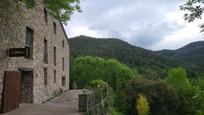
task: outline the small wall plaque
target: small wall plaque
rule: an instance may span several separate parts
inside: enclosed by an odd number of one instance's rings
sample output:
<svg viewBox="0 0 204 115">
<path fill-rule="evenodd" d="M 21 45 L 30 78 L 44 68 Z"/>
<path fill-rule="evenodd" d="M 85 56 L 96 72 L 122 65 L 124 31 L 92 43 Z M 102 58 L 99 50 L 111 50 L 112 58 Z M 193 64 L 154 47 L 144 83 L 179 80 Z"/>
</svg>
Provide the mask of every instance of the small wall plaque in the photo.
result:
<svg viewBox="0 0 204 115">
<path fill-rule="evenodd" d="M 29 48 L 27 47 L 23 48 L 10 48 L 9 51 L 9 57 L 29 57 Z"/>
</svg>

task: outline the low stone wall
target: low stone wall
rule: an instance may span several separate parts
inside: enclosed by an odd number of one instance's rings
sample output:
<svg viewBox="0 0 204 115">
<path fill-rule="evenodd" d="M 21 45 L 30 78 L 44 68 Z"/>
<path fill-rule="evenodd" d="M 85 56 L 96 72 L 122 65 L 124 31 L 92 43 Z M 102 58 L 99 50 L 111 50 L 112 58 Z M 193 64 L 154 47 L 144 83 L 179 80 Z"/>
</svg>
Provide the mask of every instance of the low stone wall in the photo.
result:
<svg viewBox="0 0 204 115">
<path fill-rule="evenodd" d="M 79 97 L 79 110 L 80 112 L 84 112 L 85 114 L 86 115 L 108 115 L 108 110 L 107 93 L 107 88 L 97 88 L 95 89 L 94 89 L 84 92 L 84 94 L 80 94 Z"/>
</svg>

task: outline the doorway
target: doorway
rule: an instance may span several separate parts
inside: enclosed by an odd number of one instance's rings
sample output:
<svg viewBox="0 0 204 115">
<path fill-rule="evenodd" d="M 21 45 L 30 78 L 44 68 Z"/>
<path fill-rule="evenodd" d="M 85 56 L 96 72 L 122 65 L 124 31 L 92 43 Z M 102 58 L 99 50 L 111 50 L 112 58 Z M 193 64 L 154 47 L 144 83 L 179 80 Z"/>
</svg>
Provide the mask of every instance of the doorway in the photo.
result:
<svg viewBox="0 0 204 115">
<path fill-rule="evenodd" d="M 21 70 L 21 86 L 20 99 L 20 103 L 33 103 L 33 71 L 29 71 Z"/>
</svg>

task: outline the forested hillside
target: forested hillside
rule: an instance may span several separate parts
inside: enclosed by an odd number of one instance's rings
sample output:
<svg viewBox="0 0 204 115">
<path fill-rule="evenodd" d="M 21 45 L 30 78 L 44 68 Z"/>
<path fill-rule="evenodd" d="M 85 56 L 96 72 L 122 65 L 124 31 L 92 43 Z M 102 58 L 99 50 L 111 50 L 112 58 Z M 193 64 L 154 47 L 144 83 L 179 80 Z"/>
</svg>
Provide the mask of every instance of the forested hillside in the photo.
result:
<svg viewBox="0 0 204 115">
<path fill-rule="evenodd" d="M 189 57 L 195 56 L 197 62 L 202 63 L 202 57 L 197 58 L 196 54 L 203 54 L 202 44 L 191 44 L 175 51 L 164 50 L 159 52 L 156 52 L 137 47 L 118 39 L 111 38 L 107 39 L 93 38 L 85 36 L 78 36 L 69 40 L 71 51 L 71 67 L 70 78 L 71 84 L 75 82 L 78 88 L 87 88 L 92 80 L 102 80 L 106 82 L 110 88 L 109 99 L 110 106 L 109 110 L 112 115 L 133 115 L 143 113 L 154 115 L 203 115 L 204 101 L 203 87 L 204 79 L 203 74 L 193 74 L 198 72 L 193 69 L 198 68 L 195 62 Z M 146 112 L 140 111 L 147 107 Z M 189 58 L 189 60 L 185 60 L 184 57 Z M 194 63 L 195 67 L 191 64 Z"/>
<path fill-rule="evenodd" d="M 158 53 L 165 56 L 172 57 L 170 58 L 178 60 L 195 67 L 201 71 L 204 69 L 204 41 L 200 41 L 198 42 L 194 42 L 187 45 L 183 47 L 176 50 L 163 50 L 156 52 Z"/>
<path fill-rule="evenodd" d="M 132 68 L 134 68 L 141 73 L 145 73 L 149 72 L 154 73 L 159 73 L 159 75 L 164 75 L 166 72 L 168 68 L 180 66 L 184 66 L 187 68 L 189 68 L 182 63 L 174 60 L 165 56 L 163 56 L 152 51 L 131 45 L 128 43 L 124 41 L 117 39 L 112 38 L 106 39 L 94 38 L 86 36 L 79 36 L 69 39 L 69 41 L 71 49 L 71 62 L 77 57 L 89 55 L 90 56 L 98 56 L 104 58 L 112 58 L 116 59 Z"/>
<path fill-rule="evenodd" d="M 82 89 L 94 90 L 89 87 L 91 87 L 95 84 L 94 86 L 98 88 L 104 84 L 106 84 L 105 87 L 108 87 L 107 93 L 108 97 L 107 102 L 109 104 L 108 109 L 111 115 L 204 115 L 204 88 L 203 84 L 204 80 L 203 74 L 196 77 L 198 79 L 188 79 L 190 78 L 184 68 L 180 67 L 169 69 L 164 79 L 159 79 L 155 80 L 151 79 L 144 79 L 147 77 L 143 77 L 134 70 L 114 59 L 106 59 L 98 57 L 86 56 L 76 58 L 73 63 L 70 75 L 70 80 L 75 82 L 77 88 Z M 96 95 L 102 95 L 101 93 Z"/>
</svg>

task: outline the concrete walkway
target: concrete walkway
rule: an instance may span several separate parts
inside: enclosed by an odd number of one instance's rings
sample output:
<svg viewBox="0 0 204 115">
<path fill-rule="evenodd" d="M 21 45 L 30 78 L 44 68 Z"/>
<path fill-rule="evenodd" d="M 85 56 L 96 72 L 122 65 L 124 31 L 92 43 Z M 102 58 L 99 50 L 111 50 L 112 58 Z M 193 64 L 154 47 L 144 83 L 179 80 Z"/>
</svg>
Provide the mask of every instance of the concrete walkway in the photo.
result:
<svg viewBox="0 0 204 115">
<path fill-rule="evenodd" d="M 82 113 L 78 112 L 78 94 L 80 94 L 83 92 L 80 90 L 71 90 L 67 92 L 66 92 L 60 96 L 55 98 L 48 102 L 43 104 L 21 104 L 19 108 L 15 110 L 5 114 L 1 114 L 4 115 L 82 115 Z"/>
</svg>

